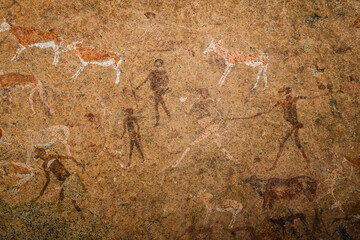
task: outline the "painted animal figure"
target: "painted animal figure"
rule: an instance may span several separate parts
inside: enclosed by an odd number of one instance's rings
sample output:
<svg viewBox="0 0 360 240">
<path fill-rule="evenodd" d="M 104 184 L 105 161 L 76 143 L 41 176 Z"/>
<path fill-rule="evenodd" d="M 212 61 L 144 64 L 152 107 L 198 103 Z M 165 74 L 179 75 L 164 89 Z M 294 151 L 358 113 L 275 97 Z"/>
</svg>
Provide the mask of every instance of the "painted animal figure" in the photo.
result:
<svg viewBox="0 0 360 240">
<path fill-rule="evenodd" d="M 94 48 L 82 45 L 80 41 L 74 41 L 73 43 L 68 45 L 64 51 L 64 52 L 69 51 L 74 51 L 79 58 L 81 62 L 80 68 L 71 78 L 77 78 L 87 65 L 91 64 L 103 66 L 112 66 L 116 72 L 116 79 L 115 84 L 119 84 L 120 80 L 120 76 L 121 70 L 120 71 L 122 61 L 123 61 L 119 53 L 115 52 L 94 49 Z"/>
<path fill-rule="evenodd" d="M 7 73 L 9 74 L 4 74 L 0 75 L 0 84 L 3 88 L 7 90 L 3 93 L 8 96 L 6 96 L 8 100 L 9 106 L 10 109 L 11 107 L 11 99 L 10 88 L 13 87 L 20 86 L 24 86 L 29 84 L 33 84 L 29 97 L 29 102 L 31 110 L 33 115 L 36 113 L 34 109 L 33 103 L 33 99 L 35 92 L 38 92 L 40 99 L 45 106 L 46 106 L 48 110 L 51 115 L 53 114 L 53 111 L 45 99 L 45 94 L 42 83 L 32 75 L 23 75 L 15 73 Z"/>
<path fill-rule="evenodd" d="M 4 18 L 4 22 L 0 26 L 0 32 L 8 31 L 15 36 L 18 40 L 19 46 L 15 55 L 11 60 L 13 61 L 17 61 L 22 51 L 29 47 L 49 48 L 53 49 L 55 54 L 53 62 L 53 66 L 57 64 L 59 60 L 60 53 L 59 49 L 63 46 L 63 39 L 58 35 L 54 33 L 31 27 L 22 27 L 16 26 L 11 23 Z"/>
<path fill-rule="evenodd" d="M 63 125 L 56 125 L 40 130 L 41 131 L 26 130 L 24 133 L 25 140 L 24 138 L 25 147 L 27 151 L 27 165 L 29 165 L 31 156 L 34 149 L 34 147 L 47 147 L 59 142 L 63 144 L 66 150 L 68 156 L 71 156 L 70 147 L 67 141 L 70 135 L 70 131 L 68 127 Z"/>
<path fill-rule="evenodd" d="M 198 194 L 198 196 L 203 202 L 205 206 L 206 210 L 206 215 L 204 220 L 204 224 L 207 224 L 210 216 L 213 210 L 214 211 L 215 210 L 221 212 L 227 212 L 227 211 L 232 213 L 232 218 L 228 227 L 232 228 L 236 220 L 236 216 L 241 212 L 243 208 L 242 204 L 234 200 L 230 199 L 225 199 L 224 201 L 218 202 L 210 202 L 211 200 L 214 196 L 210 193 L 206 192 L 206 190 L 200 190 Z"/>
<path fill-rule="evenodd" d="M 315 199 L 317 186 L 317 181 L 309 177 L 305 176 L 301 176 L 285 179 L 275 178 L 271 178 L 266 181 L 258 179 L 255 175 L 245 180 L 244 179 L 244 183 L 249 183 L 252 188 L 257 191 L 264 201 L 263 204 L 263 208 L 269 207 L 271 209 L 274 202 L 281 199 L 290 200 L 296 199 L 302 195 L 306 196 L 309 201 L 313 201 Z"/>
<path fill-rule="evenodd" d="M 257 75 L 257 79 L 255 84 L 250 91 L 253 91 L 257 86 L 260 78 L 261 72 L 264 80 L 264 91 L 267 87 L 267 80 L 266 71 L 268 66 L 269 60 L 267 53 L 265 53 L 259 56 L 244 52 L 238 52 L 226 49 L 222 44 L 220 40 L 216 43 L 212 40 L 210 44 L 203 53 L 206 54 L 213 51 L 219 55 L 225 60 L 226 68 L 220 79 L 218 83 L 219 87 L 223 85 L 225 80 L 231 69 L 236 63 L 243 64 L 253 67 L 259 67 Z"/>
</svg>

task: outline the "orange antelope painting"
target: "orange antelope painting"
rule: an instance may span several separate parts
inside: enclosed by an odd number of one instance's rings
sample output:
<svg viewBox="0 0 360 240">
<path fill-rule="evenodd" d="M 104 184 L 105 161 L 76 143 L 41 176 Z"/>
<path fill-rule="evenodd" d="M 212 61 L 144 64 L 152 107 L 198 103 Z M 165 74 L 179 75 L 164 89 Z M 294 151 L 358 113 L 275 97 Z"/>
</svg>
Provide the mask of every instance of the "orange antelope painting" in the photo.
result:
<svg viewBox="0 0 360 240">
<path fill-rule="evenodd" d="M 15 55 L 11 60 L 13 61 L 17 61 L 22 51 L 29 47 L 50 48 L 54 50 L 55 54 L 53 62 L 53 66 L 57 64 L 59 60 L 60 53 L 59 49 L 63 46 L 63 39 L 55 33 L 49 32 L 31 27 L 22 27 L 16 26 L 5 19 L 4 18 L 4 22 L 0 26 L 0 32 L 8 31 L 18 39 L 19 46 Z"/>
<path fill-rule="evenodd" d="M 7 100 L 9 104 L 9 108 L 11 109 L 11 98 L 10 87 L 22 86 L 22 87 L 26 85 L 31 84 L 33 85 L 29 96 L 29 100 L 30 108 L 33 116 L 36 113 L 34 109 L 33 102 L 33 97 L 36 91 L 37 92 L 38 92 L 40 99 L 45 106 L 46 106 L 48 110 L 51 115 L 53 114 L 53 111 L 45 99 L 45 94 L 42 83 L 32 75 L 23 75 L 15 73 L 9 73 L 7 74 L 1 74 L 0 77 L 0 85 L 7 91 L 4 91 L 5 97 Z"/>
<path fill-rule="evenodd" d="M 212 40 L 210 44 L 203 53 L 206 54 L 213 51 L 219 55 L 225 60 L 226 68 L 221 77 L 218 83 L 220 87 L 223 85 L 225 80 L 231 69 L 234 65 L 238 63 L 253 67 L 259 67 L 257 75 L 257 79 L 255 84 L 250 91 L 252 91 L 256 88 L 260 78 L 261 72 L 264 80 L 264 91 L 267 87 L 267 80 L 266 71 L 268 66 L 269 60 L 267 53 L 265 53 L 259 56 L 244 52 L 239 52 L 226 49 L 222 44 L 220 40 L 216 43 Z"/>
<path fill-rule="evenodd" d="M 122 61 L 123 61 L 119 53 L 115 52 L 94 49 L 94 48 L 82 45 L 80 41 L 74 41 L 73 43 L 68 45 L 64 51 L 64 52 L 69 51 L 74 51 L 81 61 L 81 65 L 79 70 L 75 74 L 72 78 L 77 78 L 87 65 L 91 64 L 103 66 L 112 66 L 117 73 L 115 84 L 118 84 L 120 81 L 120 77 L 121 69 L 120 71 Z"/>
</svg>

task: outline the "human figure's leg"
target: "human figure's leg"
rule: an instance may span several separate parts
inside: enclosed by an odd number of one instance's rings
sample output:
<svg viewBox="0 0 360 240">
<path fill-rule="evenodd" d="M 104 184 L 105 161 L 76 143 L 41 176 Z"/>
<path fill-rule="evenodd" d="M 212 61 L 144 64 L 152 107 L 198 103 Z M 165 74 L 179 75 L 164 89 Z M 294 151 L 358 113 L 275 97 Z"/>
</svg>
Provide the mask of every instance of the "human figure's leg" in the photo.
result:
<svg viewBox="0 0 360 240">
<path fill-rule="evenodd" d="M 295 131 L 294 136 L 295 138 L 295 142 L 298 148 L 301 152 L 303 157 L 306 161 L 307 164 L 305 168 L 308 168 L 310 163 L 309 159 L 308 158 L 305 153 L 304 149 L 301 144 L 300 142 L 299 135 L 299 128 L 296 128 Z"/>
<path fill-rule="evenodd" d="M 126 168 L 130 167 L 132 159 L 132 155 L 133 149 L 135 142 L 134 140 L 130 140 L 130 146 L 129 159 L 128 166 L 127 164 Z"/>
<path fill-rule="evenodd" d="M 196 145 L 210 136 L 212 133 L 210 129 L 205 129 L 205 130 L 201 136 L 199 137 L 188 146 L 185 150 L 182 155 L 176 162 L 172 167 L 177 167 L 179 163 L 183 160 L 192 147 Z"/>
<path fill-rule="evenodd" d="M 64 195 L 64 190 L 62 186 L 61 187 L 61 191 L 60 189 L 58 204 L 58 208 L 57 210 L 60 215 L 62 212 L 62 204 L 65 196 Z"/>
<path fill-rule="evenodd" d="M 266 170 L 269 171 L 274 170 L 276 167 L 276 165 L 279 159 L 282 154 L 284 146 L 289 137 L 291 136 L 295 128 L 294 126 L 289 130 L 288 131 L 285 136 L 280 142 L 279 151 L 278 151 L 276 159 L 273 165 L 270 169 Z"/>
<path fill-rule="evenodd" d="M 135 146 L 136 146 L 143 160 L 144 160 L 144 156 L 142 150 L 141 150 L 139 142 L 136 140 L 137 141 L 133 141 L 135 142 Z"/>
<path fill-rule="evenodd" d="M 159 99 L 160 104 L 161 102 L 162 107 L 166 113 L 169 118 L 171 117 L 169 116 L 171 116 L 169 111 L 166 106 L 162 96 L 160 94 Z"/>
<path fill-rule="evenodd" d="M 160 99 L 158 95 L 159 94 L 154 93 L 155 108 L 155 112 L 156 120 L 155 126 L 158 126 L 159 124 L 160 117 L 159 110 L 159 103 Z"/>
</svg>

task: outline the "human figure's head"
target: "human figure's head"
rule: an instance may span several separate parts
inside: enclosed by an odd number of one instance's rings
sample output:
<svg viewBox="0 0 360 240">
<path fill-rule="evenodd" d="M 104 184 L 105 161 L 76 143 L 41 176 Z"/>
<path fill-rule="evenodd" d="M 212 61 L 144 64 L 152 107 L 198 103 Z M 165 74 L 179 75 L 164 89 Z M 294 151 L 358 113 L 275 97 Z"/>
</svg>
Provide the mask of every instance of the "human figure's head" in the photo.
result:
<svg viewBox="0 0 360 240">
<path fill-rule="evenodd" d="M 151 12 L 147 12 L 144 14 L 147 19 L 149 22 L 150 25 L 153 18 L 154 20 L 156 16 L 156 14 L 152 12 Z"/>
<path fill-rule="evenodd" d="M 133 115 L 134 111 L 133 108 L 127 108 L 126 110 L 125 108 L 125 113 L 129 116 Z"/>
<path fill-rule="evenodd" d="M 201 96 L 203 99 L 208 99 L 210 96 L 210 94 L 207 88 L 200 88 L 199 87 L 198 92 Z"/>
<path fill-rule="evenodd" d="M 282 94 L 286 95 L 289 95 L 292 91 L 293 90 L 289 87 L 283 86 L 285 87 L 280 88 L 278 91 L 279 94 L 284 95 Z"/>
<path fill-rule="evenodd" d="M 162 67 L 164 63 L 162 59 L 156 59 L 154 62 L 154 66 L 158 68 Z"/>
<path fill-rule="evenodd" d="M 44 157 L 46 154 L 46 152 L 44 148 L 35 147 L 35 154 L 34 159 L 38 160 L 39 159 L 44 159 Z"/>
</svg>

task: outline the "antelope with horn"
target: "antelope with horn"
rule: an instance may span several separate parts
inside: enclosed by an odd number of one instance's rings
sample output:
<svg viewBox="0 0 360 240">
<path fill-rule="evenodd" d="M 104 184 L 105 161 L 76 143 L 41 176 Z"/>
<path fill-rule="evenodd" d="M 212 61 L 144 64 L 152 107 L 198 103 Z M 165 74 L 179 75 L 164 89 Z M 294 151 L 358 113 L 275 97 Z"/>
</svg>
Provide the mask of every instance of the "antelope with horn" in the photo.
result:
<svg viewBox="0 0 360 240">
<path fill-rule="evenodd" d="M 229 50 L 224 47 L 220 40 L 216 43 L 212 40 L 210 44 L 203 53 L 206 54 L 213 51 L 219 55 L 225 60 L 226 68 L 221 77 L 218 83 L 220 87 L 224 84 L 224 82 L 232 67 L 237 63 L 242 64 L 253 67 L 259 67 L 257 75 L 257 79 L 255 84 L 250 91 L 252 91 L 256 88 L 260 78 L 261 72 L 264 80 L 264 91 L 267 87 L 267 80 L 266 71 L 268 66 L 269 60 L 267 53 L 265 53 L 259 56 L 254 55 L 249 53 Z"/>
<path fill-rule="evenodd" d="M 73 79 L 77 78 L 87 65 L 91 64 L 103 66 L 112 66 L 116 72 L 116 79 L 115 84 L 119 84 L 120 80 L 120 76 L 121 70 L 120 70 L 123 59 L 121 58 L 120 53 L 103 50 L 98 50 L 94 48 L 87 46 L 81 45 L 82 41 L 75 41 L 70 44 L 63 50 L 64 52 L 69 51 L 74 51 L 79 58 L 81 62 L 80 68 L 72 77 Z"/>
<path fill-rule="evenodd" d="M 59 60 L 60 53 L 59 49 L 63 46 L 63 38 L 54 33 L 31 27 L 22 27 L 16 26 L 5 19 L 4 18 L 4 22 L 0 26 L 0 32 L 8 31 L 18 39 L 19 46 L 15 55 L 11 60 L 13 61 L 17 61 L 22 51 L 29 47 L 50 48 L 54 50 L 55 54 L 53 62 L 53 66 L 57 64 Z"/>
</svg>

